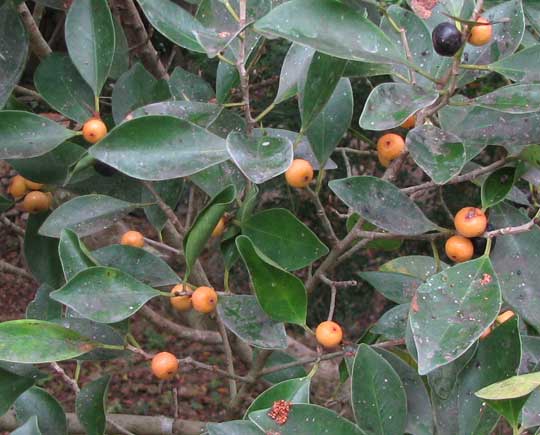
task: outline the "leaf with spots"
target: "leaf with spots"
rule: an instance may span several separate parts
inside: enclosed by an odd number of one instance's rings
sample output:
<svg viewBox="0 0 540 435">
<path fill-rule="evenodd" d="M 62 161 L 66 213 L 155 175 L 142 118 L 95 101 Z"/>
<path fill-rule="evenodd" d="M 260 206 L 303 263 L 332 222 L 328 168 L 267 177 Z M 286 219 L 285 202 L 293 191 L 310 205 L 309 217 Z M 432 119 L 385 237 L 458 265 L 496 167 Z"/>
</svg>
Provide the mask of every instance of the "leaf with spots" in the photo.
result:
<svg viewBox="0 0 540 435">
<path fill-rule="evenodd" d="M 15 406 L 16 417 L 19 422 L 27 421 L 31 416 L 36 416 L 38 425 L 42 435 L 68 435 L 66 416 L 62 407 L 58 401 L 45 390 L 37 387 L 32 387 L 17 399 Z"/>
<path fill-rule="evenodd" d="M 247 418 L 250 413 L 259 410 L 271 408 L 274 402 L 278 400 L 285 400 L 294 404 L 297 403 L 309 403 L 311 377 L 305 377 L 303 378 L 299 378 L 287 380 L 274 385 L 262 393 L 254 400 L 246 411 L 244 418 Z"/>
<path fill-rule="evenodd" d="M 359 272 L 358 275 L 367 282 L 388 299 L 399 304 L 405 304 L 410 302 L 414 295 L 417 289 L 424 281 L 418 278 L 406 274 L 391 272 L 385 272 L 367 271 L 365 272 Z"/>
</svg>

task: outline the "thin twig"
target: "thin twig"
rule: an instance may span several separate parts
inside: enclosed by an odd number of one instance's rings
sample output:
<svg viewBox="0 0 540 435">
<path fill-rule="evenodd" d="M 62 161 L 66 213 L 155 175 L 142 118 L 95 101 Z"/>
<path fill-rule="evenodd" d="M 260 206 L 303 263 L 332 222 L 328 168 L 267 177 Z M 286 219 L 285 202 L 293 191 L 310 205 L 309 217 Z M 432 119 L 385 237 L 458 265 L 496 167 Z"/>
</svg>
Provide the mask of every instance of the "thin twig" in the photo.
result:
<svg viewBox="0 0 540 435">
<path fill-rule="evenodd" d="M 147 181 L 143 181 L 144 186 L 151 192 L 155 199 L 158 205 L 180 234 L 182 235 L 186 232 L 184 227 L 170 206 L 166 204 L 154 187 L 151 182 Z"/>
<path fill-rule="evenodd" d="M 246 33 L 244 30 L 240 35 L 239 41 L 240 47 L 237 59 L 236 66 L 238 70 L 240 78 L 240 86 L 242 93 L 244 105 L 244 112 L 247 124 L 247 131 L 249 135 L 255 125 L 255 121 L 251 115 L 250 98 L 249 75 L 246 68 L 247 53 L 246 44 Z M 244 28 L 247 23 L 247 0 L 239 0 L 239 27 Z"/>
<path fill-rule="evenodd" d="M 225 370 L 223 370 L 218 367 L 214 365 L 211 365 L 194 360 L 192 357 L 187 357 L 185 358 L 179 359 L 180 364 L 184 364 L 189 365 L 211 372 L 227 377 L 240 382 L 253 382 L 250 378 L 242 376 L 237 375 L 233 373 L 232 374 Z"/>
<path fill-rule="evenodd" d="M 25 235 L 25 230 L 10 220 L 5 216 L 0 216 L 0 219 L 2 223 L 12 230 L 17 234 L 23 236 Z"/>
<path fill-rule="evenodd" d="M 52 364 L 51 362 L 51 367 L 56 371 L 73 390 L 77 395 L 80 391 L 80 389 L 76 381 L 68 375 L 67 374 L 62 367 L 60 367 L 58 363 L 54 362 Z"/>
<path fill-rule="evenodd" d="M 313 200 L 317 210 L 317 214 L 320 218 L 322 224 L 329 236 L 332 246 L 334 246 L 339 240 L 334 230 L 330 221 L 323 205 L 321 202 L 318 194 L 308 187 L 306 189 L 311 196 Z"/>
<path fill-rule="evenodd" d="M 528 222 L 524 224 L 518 226 L 501 228 L 496 230 L 490 231 L 485 234 L 485 237 L 492 238 L 499 236 L 506 235 L 513 235 L 522 233 L 526 232 L 530 230 L 539 223 L 540 219 L 540 208 L 533 218 Z"/>
<path fill-rule="evenodd" d="M 16 85 L 14 89 L 15 92 L 19 94 L 29 96 L 36 100 L 37 101 L 43 102 L 44 101 L 40 94 L 37 92 L 31 89 L 26 88 L 22 86 Z"/>
<path fill-rule="evenodd" d="M 375 156 L 377 155 L 377 151 L 373 150 L 359 150 L 354 148 L 346 147 L 338 147 L 333 151 L 336 152 L 342 152 L 359 155 L 362 156 Z"/>
<path fill-rule="evenodd" d="M 23 269 L 13 265 L 0 259 L 0 272 L 8 273 L 20 276 L 35 281 L 35 279 L 30 273 Z"/>
<path fill-rule="evenodd" d="M 355 280 L 341 281 L 337 281 L 329 279 L 325 274 L 321 275 L 321 281 L 328 285 L 329 286 L 333 286 L 337 288 L 344 288 L 353 287 L 358 285 L 358 282 Z"/>
<path fill-rule="evenodd" d="M 35 55 L 40 59 L 46 58 L 52 51 L 40 31 L 36 23 L 25 2 L 23 1 L 16 7 L 21 17 L 23 23 L 29 35 L 30 46 Z"/>
<path fill-rule="evenodd" d="M 163 250 L 168 251 L 174 254 L 179 255 L 183 252 L 166 244 L 161 242 L 156 241 L 152 239 L 144 237 L 144 241 L 150 245 Z"/>
<path fill-rule="evenodd" d="M 230 344 L 228 337 L 226 328 L 219 314 L 217 314 L 216 319 L 218 327 L 218 330 L 222 338 L 224 351 L 227 367 L 227 371 L 229 379 L 229 390 L 231 401 L 236 397 L 237 393 L 237 386 L 234 377 L 236 376 L 234 366 L 234 361 Z"/>
</svg>

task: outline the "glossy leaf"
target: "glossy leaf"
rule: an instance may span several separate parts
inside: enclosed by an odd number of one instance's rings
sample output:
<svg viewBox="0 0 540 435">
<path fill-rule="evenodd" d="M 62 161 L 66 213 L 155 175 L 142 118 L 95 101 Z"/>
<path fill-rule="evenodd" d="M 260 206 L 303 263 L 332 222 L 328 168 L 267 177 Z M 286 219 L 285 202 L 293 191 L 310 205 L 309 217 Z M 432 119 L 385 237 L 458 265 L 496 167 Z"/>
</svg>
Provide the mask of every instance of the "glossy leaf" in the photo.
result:
<svg viewBox="0 0 540 435">
<path fill-rule="evenodd" d="M 299 103 L 302 121 L 302 130 L 306 130 L 313 122 L 327 104 L 335 90 L 339 82 L 346 65 L 345 60 L 330 56 L 323 53 L 315 52 L 307 69 L 306 76 L 301 78 L 298 84 L 299 92 Z"/>
<path fill-rule="evenodd" d="M 250 345 L 260 348 L 267 349 L 285 349 L 287 346 L 287 337 L 283 323 L 276 322 L 269 318 L 262 309 L 257 301 L 256 297 L 249 295 L 231 295 L 220 297 L 219 303 L 217 308 L 218 312 L 226 327 L 241 339 Z"/>
<path fill-rule="evenodd" d="M 331 0 L 325 0 L 314 2 L 307 0 L 292 0 L 276 7 L 271 12 L 255 23 L 255 29 L 269 35 L 281 37 L 312 48 L 326 54 L 344 59 L 390 63 L 402 60 L 402 56 L 388 37 L 370 21 L 365 17 L 361 11 Z"/>
<path fill-rule="evenodd" d="M 179 67 L 176 67 L 170 77 L 169 82 L 169 86 L 172 96 L 178 99 L 183 100 L 199 102 L 207 102 L 215 96 L 214 91 L 210 85 L 203 79 L 197 75 L 194 74 Z"/>
<path fill-rule="evenodd" d="M 80 240 L 75 232 L 69 229 L 65 229 L 61 231 L 58 247 L 59 256 L 66 281 L 68 281 L 81 271 L 87 268 L 95 266 L 95 260 L 90 256 L 87 248 Z"/>
<path fill-rule="evenodd" d="M 489 258 L 482 258 L 459 264 L 432 276 L 427 282 L 418 288 L 414 306 L 411 310 L 410 321 L 418 354 L 418 366 L 420 375 L 426 374 L 453 361 L 468 350 L 498 315 L 501 304 L 501 291 L 497 277 Z"/>
<path fill-rule="evenodd" d="M 26 33 L 25 28 L 15 7 L 15 2 L 5 1 L 0 4 L 0 54 L 0 76 L 2 79 L 0 82 L 0 109 L 2 109 L 8 100 L 25 67 L 28 50 L 28 37 Z"/>
<path fill-rule="evenodd" d="M 174 210 L 175 210 L 184 189 L 184 181 L 181 179 L 173 179 L 153 183 L 153 187 L 166 204 Z M 168 220 L 168 218 L 157 204 L 143 208 L 149 222 L 153 225 L 156 230 L 160 233 Z M 141 191 L 141 203 L 149 203 L 156 200 L 154 196 L 149 190 L 145 189 Z"/>
<path fill-rule="evenodd" d="M 236 196 L 236 191 L 234 186 L 230 185 L 225 187 L 222 191 L 213 198 L 199 214 L 184 238 L 184 253 L 186 260 L 186 271 L 184 280 L 188 280 L 192 268 L 211 236 L 212 232 L 229 206 L 234 200 Z"/>
<path fill-rule="evenodd" d="M 27 224 L 24 239 L 24 253 L 27 265 L 34 277 L 41 283 L 46 283 L 55 288 L 63 284 L 63 278 L 62 269 L 58 253 L 58 240 L 40 234 L 38 231 L 44 222 L 51 216 L 48 213 L 30 214 Z"/>
<path fill-rule="evenodd" d="M 23 425 L 19 427 L 10 434 L 14 435 L 42 435 L 38 425 L 37 416 L 34 415 L 27 420 Z"/>
<path fill-rule="evenodd" d="M 410 302 L 419 286 L 423 283 L 423 280 L 406 274 L 390 272 L 376 272 L 369 271 L 365 272 L 360 272 L 358 275 L 386 297 L 388 299 L 399 304 L 406 304 Z"/>
<path fill-rule="evenodd" d="M 20 376 L 0 368 L 0 415 L 4 415 L 19 396 L 34 384 L 35 380 L 30 377 L 26 377 Z"/>
<path fill-rule="evenodd" d="M 178 284 L 181 280 L 176 273 L 160 258 L 143 249 L 130 246 L 120 245 L 116 244 L 103 247 L 92 252 L 92 255 L 100 265 L 115 268 L 129 274 L 144 283 L 154 287 L 159 287 Z"/>
<path fill-rule="evenodd" d="M 67 13 L 65 24 L 65 40 L 70 58 L 82 77 L 93 90 L 94 94 L 98 97 L 108 76 L 113 60 L 115 48 L 115 33 L 112 15 L 106 0 L 74 0 Z"/>
<path fill-rule="evenodd" d="M 329 182 L 329 187 L 343 202 L 367 220 L 380 228 L 397 234 L 410 235 L 422 234 L 436 228 L 435 224 L 426 218 L 418 206 L 397 188 L 393 184 L 375 177 L 367 176 L 358 176 Z"/>
<path fill-rule="evenodd" d="M 439 97 L 436 91 L 402 83 L 382 83 L 372 90 L 364 106 L 359 122 L 361 128 L 369 130 L 386 130 L 394 128 L 400 125 L 413 114 L 419 110 L 431 104 Z"/>
<path fill-rule="evenodd" d="M 233 434 L 238 435 L 261 435 L 263 434 L 255 424 L 249 421 L 241 420 L 235 421 L 229 421 L 221 423 L 209 423 L 205 426 L 208 431 L 208 435 L 229 435 Z"/>
<path fill-rule="evenodd" d="M 465 47 L 463 58 L 468 60 L 464 63 L 471 64 L 490 64 L 511 54 L 519 47 L 522 39 L 525 27 L 523 8 L 521 0 L 510 0 L 502 3 L 485 11 L 482 15 L 492 23 L 499 22 L 493 25 L 493 35 L 489 43 L 479 46 L 475 46 L 468 44 Z M 483 72 L 467 70 L 461 76 L 458 82 L 458 86 L 462 86 L 467 83 L 482 75 Z"/>
<path fill-rule="evenodd" d="M 412 276 L 420 279 L 421 280 L 425 280 L 434 274 L 438 272 L 437 268 L 437 264 L 433 257 L 418 255 L 413 255 L 409 256 L 404 256 L 395 258 L 380 266 L 380 272 L 393 272 Z M 444 262 L 441 262 L 440 266 L 443 270 L 448 267 Z"/>
<path fill-rule="evenodd" d="M 407 420 L 404 432 L 409 434 L 418 435 L 433 435 L 433 421 L 430 399 L 422 378 L 418 374 L 415 369 L 408 364 L 401 358 L 392 352 L 379 348 L 372 348 L 390 364 L 399 377 L 403 385 L 405 391 L 407 402 Z"/>
<path fill-rule="evenodd" d="M 50 106 L 67 117 L 81 123 L 83 123 L 93 116 L 94 100 L 94 95 L 92 89 L 81 76 L 67 55 L 56 53 L 52 53 L 41 62 L 35 72 L 34 77 L 34 83 L 37 89 L 40 94 Z"/>
<path fill-rule="evenodd" d="M 512 427 L 518 427 L 523 406 L 527 400 L 527 397 L 520 397 L 520 398 L 505 400 L 498 400 L 488 401 L 488 405 L 492 408 L 497 411 L 497 413 L 504 417 L 507 421 Z"/>
<path fill-rule="evenodd" d="M 363 431 L 349 421 L 330 410 L 317 405 L 301 404 L 297 404 L 292 406 L 285 424 L 279 425 L 267 415 L 267 410 L 256 411 L 249 414 L 249 419 L 257 425 L 262 430 L 266 433 L 278 431 L 282 433 L 298 434 L 305 433 L 312 435 L 326 435 L 330 433 L 334 435 L 362 435 Z"/>
<path fill-rule="evenodd" d="M 298 83 L 310 64 L 312 58 L 315 53 L 314 49 L 298 44 L 292 43 L 283 62 L 281 70 L 277 94 L 274 100 L 274 104 L 277 104 L 295 96 L 298 91 Z"/>
<path fill-rule="evenodd" d="M 62 306 L 58 303 L 50 298 L 50 293 L 56 289 L 45 283 L 44 282 L 37 290 L 34 298 L 28 305 L 26 309 L 26 318 L 29 319 L 44 320 L 46 321 L 62 317 Z"/>
<path fill-rule="evenodd" d="M 109 77 L 116 80 L 125 72 L 129 69 L 130 63 L 128 42 L 120 21 L 119 17 L 113 16 L 113 22 L 115 34 L 115 49 L 111 66 L 109 73 Z"/>
<path fill-rule="evenodd" d="M 0 323 L 0 360 L 19 363 L 41 363 L 59 361 L 74 358 L 95 348 L 99 344 L 73 331 L 46 321 L 23 319 Z"/>
<path fill-rule="evenodd" d="M 9 164 L 20 174 L 26 178 L 33 181 L 48 184 L 63 185 L 68 175 L 71 166 L 81 159 L 86 152 L 84 148 L 72 142 L 64 142 L 51 151 L 39 156 L 30 158 L 8 160 Z"/>
<path fill-rule="evenodd" d="M 18 422 L 22 422 L 26 421 L 33 416 L 37 416 L 37 423 L 42 435 L 67 435 L 67 425 L 66 416 L 59 402 L 52 396 L 43 389 L 36 387 L 32 387 L 19 397 L 15 404 L 15 410 Z"/>
<path fill-rule="evenodd" d="M 113 224 L 123 215 L 136 208 L 136 204 L 129 203 L 115 198 L 103 195 L 85 195 L 73 199 L 63 204 L 51 213 L 42 225 L 39 231 L 41 235 L 52 237 L 60 238 L 61 231 L 66 228 L 72 230 L 80 237 L 82 237 L 107 228 Z"/>
<path fill-rule="evenodd" d="M 274 402 L 280 400 L 285 400 L 293 404 L 304 403 L 309 403 L 311 377 L 306 377 L 302 378 L 291 379 L 274 385 L 262 393 L 254 400 L 246 411 L 245 418 L 252 412 L 265 409 L 271 408 Z"/>
<path fill-rule="evenodd" d="M 175 101 L 173 100 L 150 104 L 134 110 L 130 115 L 134 118 L 143 117 L 149 115 L 167 115 L 176 117 L 200 126 L 200 127 L 207 128 L 219 117 L 220 113 L 223 109 L 219 106 L 215 104 L 197 102 L 183 101 Z"/>
<path fill-rule="evenodd" d="M 350 80 L 346 78 L 341 78 L 336 87 L 332 95 L 322 110 L 314 120 L 307 132 L 311 147 L 320 165 L 324 165 L 350 126 L 353 113 L 353 94 Z"/>
<path fill-rule="evenodd" d="M 408 316 L 410 307 L 409 304 L 400 304 L 392 308 L 384 313 L 370 330 L 373 333 L 382 335 L 389 339 L 399 339 L 404 338 L 408 320 Z"/>
<path fill-rule="evenodd" d="M 436 184 L 444 184 L 460 173 L 466 161 L 466 155 L 465 148 L 461 139 L 452 133 L 440 129 L 434 126 L 428 125 L 425 125 L 415 128 L 406 135 L 406 146 L 411 156 L 415 161 L 428 175 Z"/>
<path fill-rule="evenodd" d="M 539 387 L 540 387 L 540 372 L 524 374 L 512 377 L 488 386 L 476 392 L 475 395 L 481 399 L 492 400 L 499 400 L 520 398 L 528 395 Z"/>
<path fill-rule="evenodd" d="M 115 128 L 101 141 L 89 149 L 89 153 L 96 158 L 132 177 L 145 180 L 163 180 L 188 176 L 228 159 L 224 140 L 202 128 L 183 120 L 168 116 L 145 116 L 124 123 Z"/>
<path fill-rule="evenodd" d="M 536 112 L 540 110 L 540 84 L 516 84 L 499 88 L 492 92 L 473 99 L 471 104 L 488 108 L 503 112 L 518 114 Z"/>
<path fill-rule="evenodd" d="M 143 67 L 141 63 L 135 63 L 129 70 L 122 74 L 115 84 L 112 94 L 112 112 L 115 123 L 120 124 L 124 119 L 128 115 L 135 109 L 153 103 L 169 99 L 171 95 L 166 80 L 157 80 Z"/>
<path fill-rule="evenodd" d="M 405 429 L 407 414 L 407 402 L 404 388 L 398 375 L 389 363 L 380 355 L 365 344 L 360 344 L 353 364 L 352 377 L 352 391 L 351 402 L 356 421 L 360 428 L 366 432 L 378 435 L 395 434 L 403 434 Z"/>
<path fill-rule="evenodd" d="M 516 169 L 511 167 L 503 167 L 490 174 L 484 181 L 482 185 L 481 191 L 482 207 L 485 209 L 492 207 L 505 199 L 510 192 L 514 184 L 516 172 Z"/>
<path fill-rule="evenodd" d="M 242 232 L 252 241 L 256 248 L 286 270 L 296 270 L 307 266 L 328 253 L 328 249 L 308 227 L 287 210 L 278 208 L 265 210 L 252 216 L 243 223 Z"/>
<path fill-rule="evenodd" d="M 493 250 L 492 259 L 501 287 L 504 300 L 513 307 L 526 322 L 536 328 L 540 328 L 540 301 L 538 297 L 538 284 L 540 277 L 540 269 L 536 266 L 540 260 L 540 254 L 537 248 L 540 244 L 540 229 L 535 225 L 531 230 L 524 233 L 497 237 L 497 242 Z M 490 223 L 496 228 L 521 225 L 529 221 L 528 217 L 523 215 L 520 211 L 503 202 L 490 210 Z"/>
<path fill-rule="evenodd" d="M 52 150 L 63 142 L 76 135 L 74 131 L 66 129 L 53 121 L 26 111 L 17 111 L 5 110 L 0 112 L 0 137 L 2 137 L 2 144 L 0 147 L 0 159 L 15 159 L 39 156 Z"/>
<path fill-rule="evenodd" d="M 104 435 L 106 424 L 106 411 L 105 406 L 108 392 L 108 388 L 111 376 L 106 375 L 98 379 L 89 383 L 83 387 L 77 396 L 75 405 L 78 419 L 84 428 L 87 435 Z"/>
<path fill-rule="evenodd" d="M 244 175 L 253 182 L 257 184 L 263 183 L 285 172 L 291 164 L 293 159 L 293 154 L 292 143 L 286 138 L 281 137 L 265 136 L 250 137 L 243 133 L 233 132 L 227 136 L 227 150 L 231 158 Z"/>
<path fill-rule="evenodd" d="M 490 70 L 497 72 L 503 75 L 509 79 L 517 82 L 528 83 L 540 83 L 540 72 L 536 65 L 537 65 L 537 61 L 540 56 L 540 45 L 534 45 L 532 46 L 521 50 L 490 65 Z"/>
<path fill-rule="evenodd" d="M 246 183 L 246 179 L 235 165 L 229 161 L 227 161 L 213 166 L 190 176 L 190 180 L 198 187 L 211 197 L 215 196 L 221 191 L 223 186 L 234 185 L 238 193 L 244 189 Z"/>
<path fill-rule="evenodd" d="M 203 53 L 206 51 L 201 46 L 194 35 L 194 31 L 200 32 L 204 32 L 204 28 L 194 17 L 181 7 L 169 0 L 138 0 L 138 2 L 148 20 L 154 28 L 168 39 L 174 43 L 189 50 Z"/>
<path fill-rule="evenodd" d="M 238 250 L 249 272 L 258 301 L 263 309 L 273 320 L 305 325 L 307 310 L 307 295 L 303 284 L 300 279 L 280 268 L 256 249 L 251 240 L 246 236 L 240 236 L 235 239 Z"/>
</svg>

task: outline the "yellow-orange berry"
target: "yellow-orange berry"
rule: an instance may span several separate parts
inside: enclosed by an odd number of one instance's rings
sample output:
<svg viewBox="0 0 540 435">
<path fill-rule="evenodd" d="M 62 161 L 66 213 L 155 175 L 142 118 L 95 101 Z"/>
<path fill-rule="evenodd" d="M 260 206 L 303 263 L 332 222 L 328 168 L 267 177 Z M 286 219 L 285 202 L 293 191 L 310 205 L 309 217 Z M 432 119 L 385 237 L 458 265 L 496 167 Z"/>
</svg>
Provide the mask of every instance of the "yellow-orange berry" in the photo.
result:
<svg viewBox="0 0 540 435">
<path fill-rule="evenodd" d="M 39 191 L 30 191 L 25 197 L 22 203 L 23 209 L 30 213 L 36 213 L 47 210 L 50 208 L 52 200 L 50 193 L 46 193 Z"/>
<path fill-rule="evenodd" d="M 481 236 L 486 231 L 487 225 L 487 218 L 485 214 L 481 209 L 473 207 L 464 207 L 455 215 L 454 222 L 455 227 L 458 233 L 465 237 L 469 237 L 469 238 Z"/>
<path fill-rule="evenodd" d="M 383 162 L 389 161 L 390 162 L 400 156 L 404 152 L 405 148 L 405 142 L 403 138 L 399 135 L 394 133 L 387 133 L 379 138 L 377 145 L 377 151 L 380 163 L 384 166 Z"/>
<path fill-rule="evenodd" d="M 413 114 L 402 123 L 401 126 L 402 128 L 409 129 L 414 128 L 416 123 L 416 115 Z"/>
<path fill-rule="evenodd" d="M 340 344 L 343 337 L 343 333 L 342 329 L 339 324 L 333 321 L 324 321 L 317 326 L 316 331 L 316 338 L 318 343 L 322 346 L 326 348 L 333 348 Z"/>
<path fill-rule="evenodd" d="M 34 182 L 28 179 L 24 179 L 25 181 L 25 183 L 29 190 L 39 190 L 43 189 L 44 185 L 45 184 Z"/>
<path fill-rule="evenodd" d="M 492 38 L 493 34 L 493 27 L 490 21 L 483 17 L 479 17 L 477 20 L 477 23 L 482 23 L 481 25 L 477 25 L 472 27 L 468 41 L 471 45 L 480 46 L 487 44 Z"/>
<path fill-rule="evenodd" d="M 13 197 L 17 199 L 25 195 L 28 190 L 27 186 L 26 181 L 21 175 L 15 175 L 10 181 L 8 188 L 8 193 Z"/>
<path fill-rule="evenodd" d="M 167 380 L 172 379 L 175 375 L 178 370 L 179 366 L 178 359 L 172 354 L 168 352 L 161 352 L 152 357 L 151 368 L 153 373 L 158 379 Z"/>
<path fill-rule="evenodd" d="M 144 237 L 140 232 L 131 230 L 132 231 L 128 231 L 122 235 L 120 243 L 123 245 L 134 246 L 132 247 L 142 248 L 144 245 Z"/>
<path fill-rule="evenodd" d="M 191 299 L 192 304 L 194 309 L 199 312 L 204 313 L 209 313 L 214 311 L 216 307 L 218 300 L 218 296 L 214 289 L 205 286 L 201 286 L 196 289 L 193 293 Z"/>
<path fill-rule="evenodd" d="M 297 188 L 304 188 L 309 185 L 312 180 L 314 175 L 314 171 L 312 166 L 307 160 L 301 159 L 294 159 L 290 167 L 286 170 L 285 176 L 287 183 L 291 186 Z"/>
<path fill-rule="evenodd" d="M 474 251 L 474 246 L 470 239 L 459 235 L 456 235 L 451 237 L 446 241 L 445 248 L 446 253 L 449 258 L 456 262 L 464 262 L 469 260 L 473 257 Z"/>
<path fill-rule="evenodd" d="M 85 122 L 82 130 L 83 136 L 86 141 L 91 143 L 95 143 L 101 140 L 107 133 L 107 128 L 104 122 L 101 119 L 93 118 Z"/>
<path fill-rule="evenodd" d="M 178 311 L 189 311 L 192 307 L 191 297 L 187 295 L 180 296 L 176 296 L 177 292 L 180 293 L 184 291 L 184 288 L 182 284 L 175 285 L 170 293 L 174 296 L 170 298 L 171 305 L 174 309 Z"/>
<path fill-rule="evenodd" d="M 225 220 L 222 216 L 213 230 L 211 236 L 211 237 L 215 238 L 220 236 L 221 235 L 222 235 L 225 230 Z"/>
<path fill-rule="evenodd" d="M 515 314 L 512 310 L 508 310 L 501 314 L 496 318 L 496 322 L 499 324 L 502 324 L 509 320 L 513 317 L 515 316 Z"/>
</svg>

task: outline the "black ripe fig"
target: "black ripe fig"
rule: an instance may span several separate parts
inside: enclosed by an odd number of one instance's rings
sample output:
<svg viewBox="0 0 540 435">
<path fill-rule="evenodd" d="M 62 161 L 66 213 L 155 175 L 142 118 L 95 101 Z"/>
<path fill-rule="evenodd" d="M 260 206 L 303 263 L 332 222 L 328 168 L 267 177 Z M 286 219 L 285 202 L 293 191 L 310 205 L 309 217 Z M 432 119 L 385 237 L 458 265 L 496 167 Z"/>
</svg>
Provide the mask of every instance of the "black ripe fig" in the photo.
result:
<svg viewBox="0 0 540 435">
<path fill-rule="evenodd" d="M 454 56 L 458 51 L 462 45 L 462 35 L 453 23 L 443 22 L 436 26 L 432 33 L 432 40 L 435 51 L 441 56 L 450 57 Z"/>
</svg>

